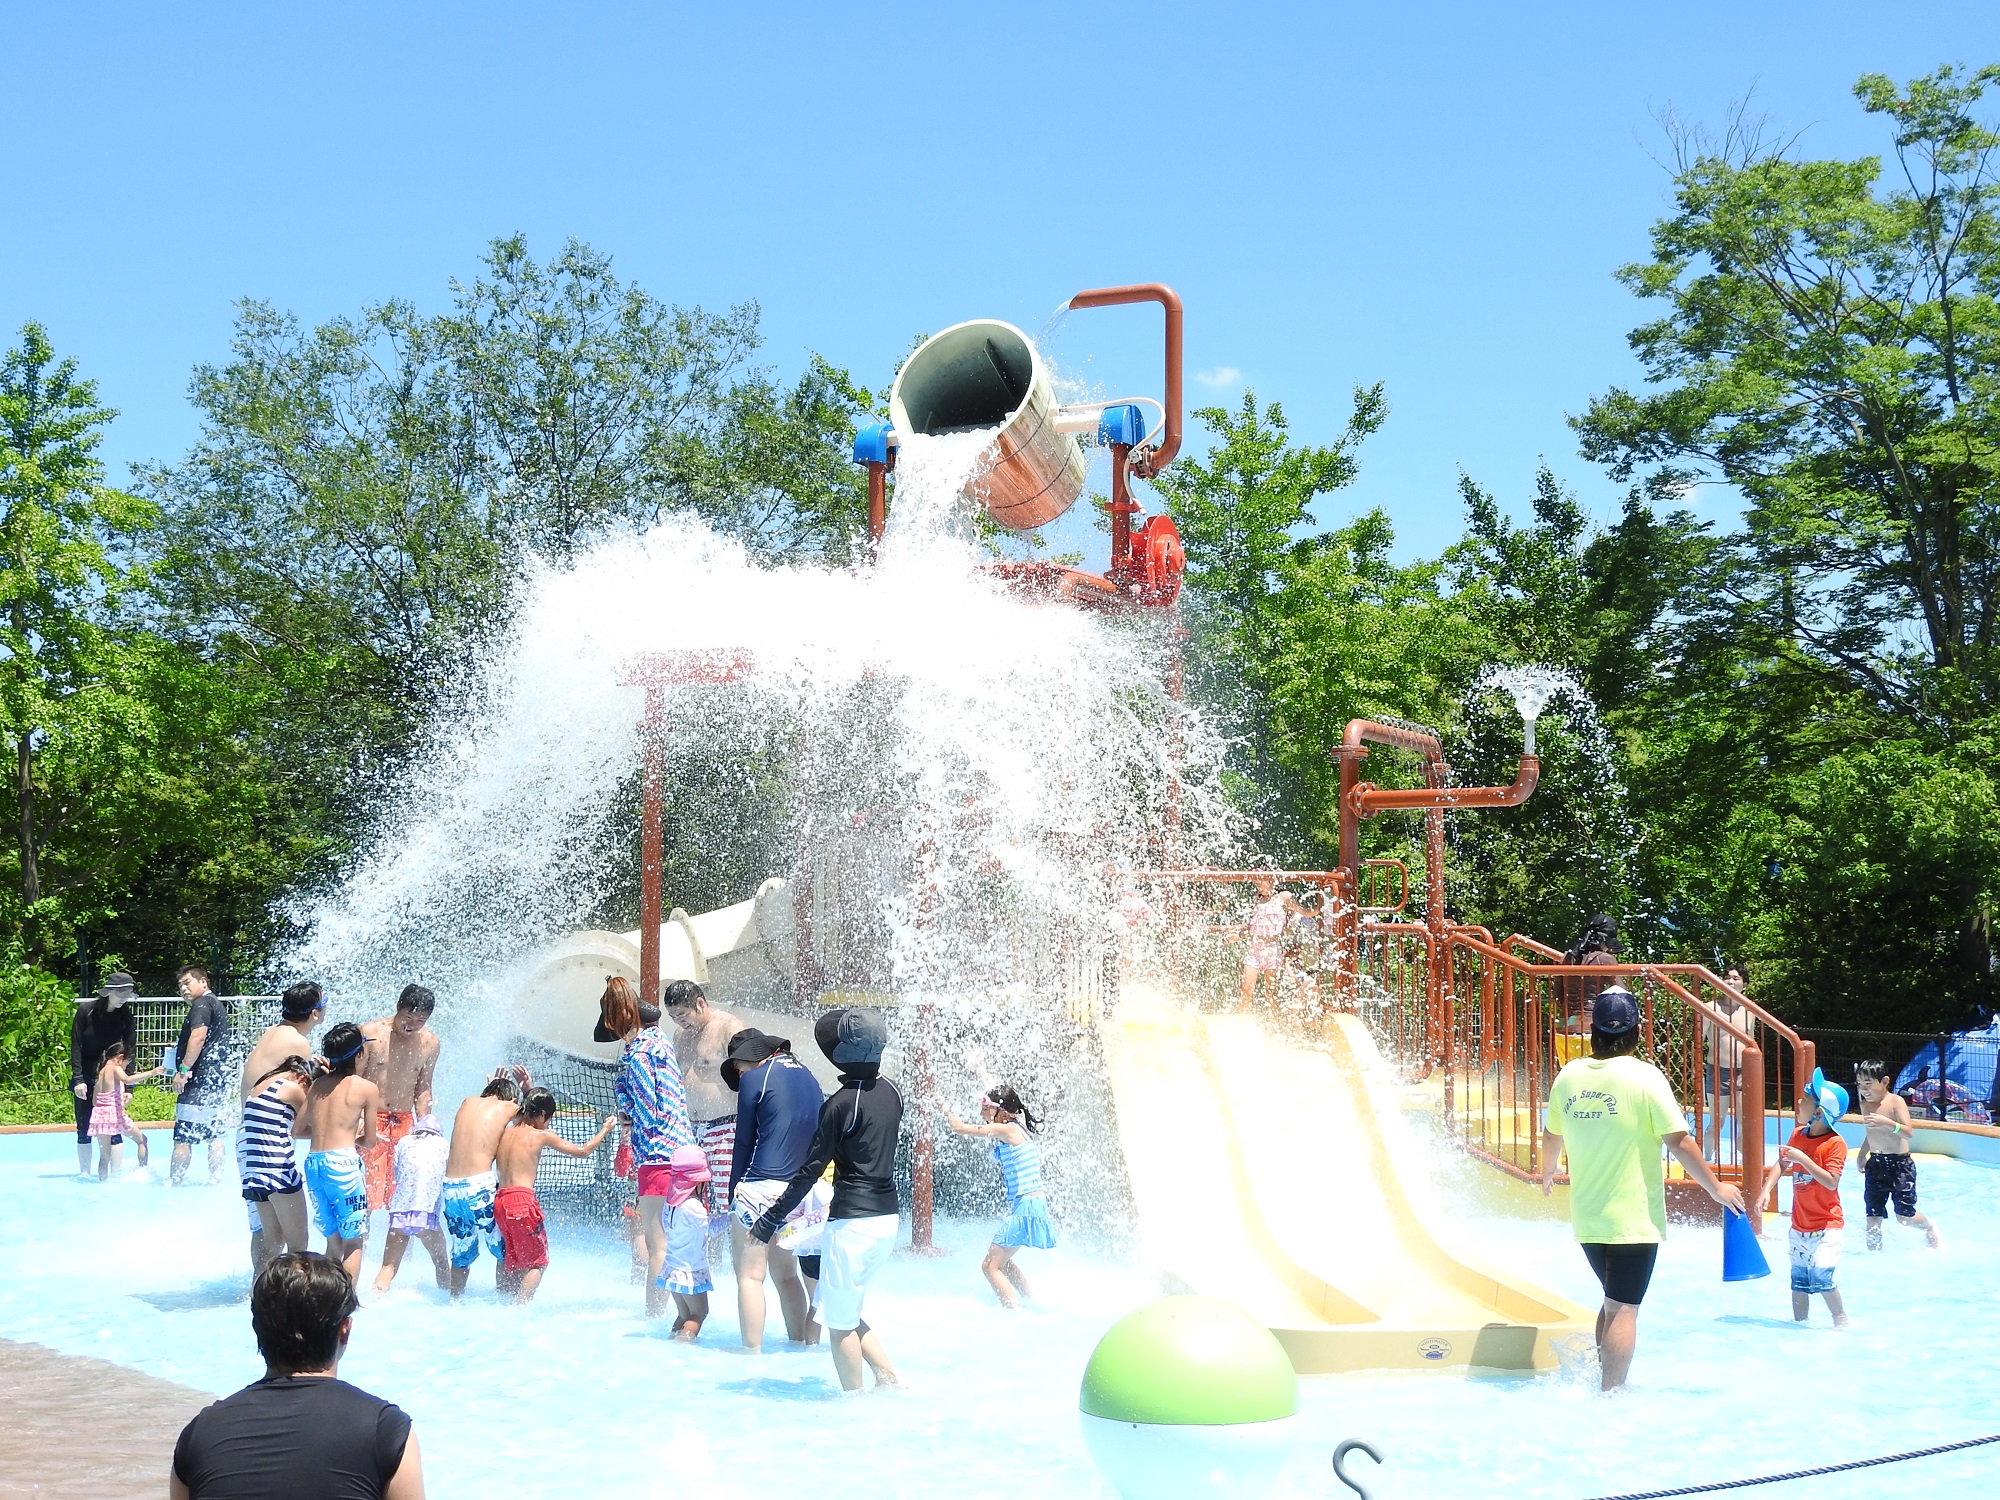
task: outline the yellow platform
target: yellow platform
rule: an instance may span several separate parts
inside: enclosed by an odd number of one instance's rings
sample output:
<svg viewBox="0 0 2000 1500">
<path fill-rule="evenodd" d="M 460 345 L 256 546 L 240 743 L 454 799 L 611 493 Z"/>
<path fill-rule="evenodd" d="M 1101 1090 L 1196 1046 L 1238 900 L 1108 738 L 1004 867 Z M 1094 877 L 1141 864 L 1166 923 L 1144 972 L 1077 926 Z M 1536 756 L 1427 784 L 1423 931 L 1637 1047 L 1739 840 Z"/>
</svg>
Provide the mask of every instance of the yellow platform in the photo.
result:
<svg viewBox="0 0 2000 1500">
<path fill-rule="evenodd" d="M 1591 1330 L 1591 1314 L 1520 1279 L 1448 1253 L 1428 1231 L 1404 1190 L 1365 1078 L 1375 1059 L 1372 1040 L 1356 1017 L 1335 1017 L 1325 1049 L 1274 1037 L 1254 1017 L 1204 1016 L 1128 984 L 1119 1012 L 1101 1026 L 1117 1121 L 1145 1245 L 1172 1287 L 1234 1299 L 1271 1327 L 1302 1374 L 1393 1368 L 1549 1369 L 1557 1363 L 1551 1340 Z"/>
</svg>

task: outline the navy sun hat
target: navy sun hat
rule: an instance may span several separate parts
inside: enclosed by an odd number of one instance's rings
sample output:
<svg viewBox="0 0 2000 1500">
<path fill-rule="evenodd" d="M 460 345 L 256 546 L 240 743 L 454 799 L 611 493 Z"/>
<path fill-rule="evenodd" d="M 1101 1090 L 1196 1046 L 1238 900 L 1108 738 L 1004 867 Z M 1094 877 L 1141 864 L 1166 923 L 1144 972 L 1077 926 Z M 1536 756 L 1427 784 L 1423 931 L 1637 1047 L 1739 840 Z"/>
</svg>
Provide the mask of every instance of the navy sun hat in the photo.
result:
<svg viewBox="0 0 2000 1500">
<path fill-rule="evenodd" d="M 1624 1035 L 1637 1029 L 1640 1023 L 1640 1015 L 1634 996 L 1621 986 L 1611 986 L 1598 994 L 1592 1004 L 1590 1025 L 1592 1030 L 1612 1036 Z"/>
</svg>

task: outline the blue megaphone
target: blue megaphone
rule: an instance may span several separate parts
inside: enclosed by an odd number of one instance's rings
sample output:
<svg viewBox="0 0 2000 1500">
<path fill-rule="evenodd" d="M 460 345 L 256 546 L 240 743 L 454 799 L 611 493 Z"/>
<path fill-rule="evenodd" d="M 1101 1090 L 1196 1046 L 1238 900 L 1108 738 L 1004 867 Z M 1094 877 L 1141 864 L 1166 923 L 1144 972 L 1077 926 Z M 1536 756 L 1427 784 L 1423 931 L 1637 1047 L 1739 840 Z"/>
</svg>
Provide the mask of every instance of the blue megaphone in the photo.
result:
<svg viewBox="0 0 2000 1500">
<path fill-rule="evenodd" d="M 1770 1275 L 1769 1266 L 1758 1239 L 1747 1216 L 1725 1209 L 1723 1244 L 1723 1281 L 1732 1282 L 1761 1278 Z"/>
</svg>

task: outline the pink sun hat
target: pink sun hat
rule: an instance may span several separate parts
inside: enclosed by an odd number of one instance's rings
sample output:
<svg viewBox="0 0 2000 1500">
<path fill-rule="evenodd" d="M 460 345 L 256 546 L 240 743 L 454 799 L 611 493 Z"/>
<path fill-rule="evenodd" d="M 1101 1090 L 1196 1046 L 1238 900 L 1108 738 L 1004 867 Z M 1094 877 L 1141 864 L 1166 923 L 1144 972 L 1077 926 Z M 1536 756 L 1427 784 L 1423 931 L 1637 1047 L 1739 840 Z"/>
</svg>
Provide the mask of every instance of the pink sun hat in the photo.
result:
<svg viewBox="0 0 2000 1500">
<path fill-rule="evenodd" d="M 665 1197 L 667 1207 L 678 1206 L 694 1195 L 698 1186 L 711 1182 L 712 1176 L 705 1155 L 699 1146 L 685 1145 L 675 1149 L 668 1163 L 670 1180 Z"/>
</svg>

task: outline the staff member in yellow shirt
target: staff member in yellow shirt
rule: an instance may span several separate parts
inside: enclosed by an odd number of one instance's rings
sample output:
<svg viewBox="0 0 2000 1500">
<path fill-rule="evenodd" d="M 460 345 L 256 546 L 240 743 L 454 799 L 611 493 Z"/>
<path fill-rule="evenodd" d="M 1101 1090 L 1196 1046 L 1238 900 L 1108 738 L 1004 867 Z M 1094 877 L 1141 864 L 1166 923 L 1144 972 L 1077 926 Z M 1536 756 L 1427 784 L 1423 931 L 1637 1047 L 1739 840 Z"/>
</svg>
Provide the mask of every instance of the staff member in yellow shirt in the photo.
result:
<svg viewBox="0 0 2000 1500">
<path fill-rule="evenodd" d="M 1633 1357 L 1638 1309 L 1649 1283 L 1666 1226 L 1662 1143 L 1714 1200 L 1738 1214 L 1746 1211 L 1740 1190 L 1720 1182 L 1690 1140 L 1690 1127 L 1661 1071 L 1632 1055 L 1639 1041 L 1639 1010 L 1631 993 L 1616 985 L 1596 996 L 1590 1024 L 1590 1057 L 1569 1061 L 1554 1078 L 1544 1118 L 1542 1192 L 1549 1195 L 1563 1154 L 1569 1158 L 1571 1220 L 1574 1233 L 1605 1293 L 1595 1327 L 1603 1391 L 1623 1386 Z"/>
</svg>

